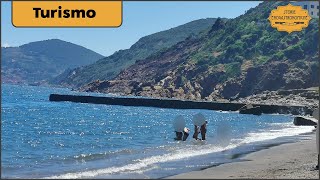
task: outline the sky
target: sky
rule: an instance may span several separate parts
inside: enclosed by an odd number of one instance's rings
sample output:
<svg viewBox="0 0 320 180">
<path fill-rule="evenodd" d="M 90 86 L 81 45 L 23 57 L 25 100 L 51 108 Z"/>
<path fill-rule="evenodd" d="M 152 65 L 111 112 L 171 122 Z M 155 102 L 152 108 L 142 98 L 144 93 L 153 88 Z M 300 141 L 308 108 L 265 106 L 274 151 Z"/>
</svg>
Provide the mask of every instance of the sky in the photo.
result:
<svg viewBox="0 0 320 180">
<path fill-rule="evenodd" d="M 77 44 L 92 50 L 105 56 L 111 55 L 116 51 L 123 49 L 127 49 L 142 37 L 151 34 L 178 26 L 194 20 L 211 17 L 212 18 L 222 17 L 227 18 L 234 18 L 242 14 L 247 10 L 258 5 L 261 1 L 250 2 L 242 1 L 235 2 L 235 1 L 224 2 L 220 1 L 212 2 L 205 1 L 199 2 L 151 2 L 143 2 L 139 1 L 133 2 L 123 1 L 123 24 L 118 28 L 17 28 L 11 25 L 11 2 L 1 2 L 1 46 L 19 46 L 30 42 L 51 39 L 59 39 Z"/>
</svg>

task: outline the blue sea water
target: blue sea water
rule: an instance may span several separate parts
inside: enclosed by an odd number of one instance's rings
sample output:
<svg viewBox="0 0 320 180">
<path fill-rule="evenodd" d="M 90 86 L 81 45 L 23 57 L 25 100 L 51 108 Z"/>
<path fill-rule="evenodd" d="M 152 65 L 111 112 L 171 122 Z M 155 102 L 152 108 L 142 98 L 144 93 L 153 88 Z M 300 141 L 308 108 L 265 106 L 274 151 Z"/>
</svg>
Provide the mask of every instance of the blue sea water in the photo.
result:
<svg viewBox="0 0 320 180">
<path fill-rule="evenodd" d="M 74 92 L 69 89 L 12 85 L 2 84 L 1 121 L 1 178 L 159 178 L 239 160 L 238 155 L 258 150 L 275 144 L 295 141 L 303 138 L 303 133 L 311 132 L 314 128 L 309 126 L 305 127 L 295 127 L 292 122 L 293 117 L 288 115 L 242 115 L 236 112 L 224 112 L 192 109 L 188 110 L 119 106 L 75 103 L 69 102 L 52 102 L 48 100 L 51 93 L 111 96 L 97 93 L 84 93 Z M 195 113 L 202 113 L 208 121 L 207 142 L 203 145 L 194 143 L 192 137 L 193 131 L 192 118 Z M 191 131 L 189 138 L 185 142 L 172 140 L 175 135 L 172 124 L 173 119 L 178 115 L 182 115 Z"/>
</svg>

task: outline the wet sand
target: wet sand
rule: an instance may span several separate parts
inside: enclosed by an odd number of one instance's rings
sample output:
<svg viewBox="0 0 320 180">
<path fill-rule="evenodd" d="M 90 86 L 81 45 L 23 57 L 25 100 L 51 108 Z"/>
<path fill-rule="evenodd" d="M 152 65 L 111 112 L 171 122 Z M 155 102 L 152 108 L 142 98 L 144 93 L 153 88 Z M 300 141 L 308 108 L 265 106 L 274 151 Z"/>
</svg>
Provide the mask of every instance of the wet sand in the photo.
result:
<svg viewBox="0 0 320 180">
<path fill-rule="evenodd" d="M 168 177 L 166 179 L 239 179 L 243 178 L 248 179 L 319 179 L 319 170 L 314 169 L 318 161 L 317 157 L 316 140 L 315 131 L 312 134 L 304 135 L 304 139 L 297 142 L 284 144 L 248 154 L 240 158 L 241 162 L 235 162 L 208 168 L 203 170 L 190 172 Z"/>
</svg>

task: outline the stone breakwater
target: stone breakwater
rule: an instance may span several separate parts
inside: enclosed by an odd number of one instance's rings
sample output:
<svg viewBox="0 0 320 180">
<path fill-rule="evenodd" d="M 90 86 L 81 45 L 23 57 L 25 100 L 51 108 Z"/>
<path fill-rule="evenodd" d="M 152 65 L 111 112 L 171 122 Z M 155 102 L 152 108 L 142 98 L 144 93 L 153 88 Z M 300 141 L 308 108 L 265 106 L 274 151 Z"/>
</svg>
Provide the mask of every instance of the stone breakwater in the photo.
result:
<svg viewBox="0 0 320 180">
<path fill-rule="evenodd" d="M 49 99 L 51 101 L 67 101 L 81 103 L 85 103 L 102 104 L 111 105 L 134 106 L 156 107 L 161 108 L 184 109 L 200 109 L 228 111 L 238 111 L 242 107 L 246 105 L 245 103 L 232 103 L 220 102 L 198 101 L 183 100 L 169 99 L 164 99 L 142 98 L 136 98 L 108 97 L 86 96 L 72 95 L 50 94 Z M 308 107 L 304 106 L 297 106 L 277 105 L 253 104 L 253 106 L 260 106 L 261 113 L 268 114 L 273 114 L 277 113 L 281 114 L 304 115 L 312 115 L 312 109 Z"/>
<path fill-rule="evenodd" d="M 265 91 L 261 93 L 248 96 L 244 98 L 240 98 L 232 101 L 230 102 L 239 103 L 248 103 L 259 104 L 276 105 L 296 106 L 295 105 L 301 106 L 305 106 L 311 109 L 316 109 L 319 105 L 319 95 L 318 91 L 314 90 L 298 89 L 295 89 L 291 90 L 287 90 L 269 91 Z"/>
</svg>

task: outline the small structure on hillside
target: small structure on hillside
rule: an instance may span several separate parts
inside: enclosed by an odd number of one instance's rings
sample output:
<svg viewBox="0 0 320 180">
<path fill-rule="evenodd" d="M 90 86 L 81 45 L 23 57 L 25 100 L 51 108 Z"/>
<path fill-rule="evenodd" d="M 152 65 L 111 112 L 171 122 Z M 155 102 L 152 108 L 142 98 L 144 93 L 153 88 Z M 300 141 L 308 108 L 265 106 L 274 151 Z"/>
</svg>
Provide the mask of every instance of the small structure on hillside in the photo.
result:
<svg viewBox="0 0 320 180">
<path fill-rule="evenodd" d="M 312 18 L 319 18 L 319 1 L 291 1 L 290 3 L 293 5 L 298 6 L 300 6 L 304 9 L 308 10 L 309 14 Z"/>
</svg>

